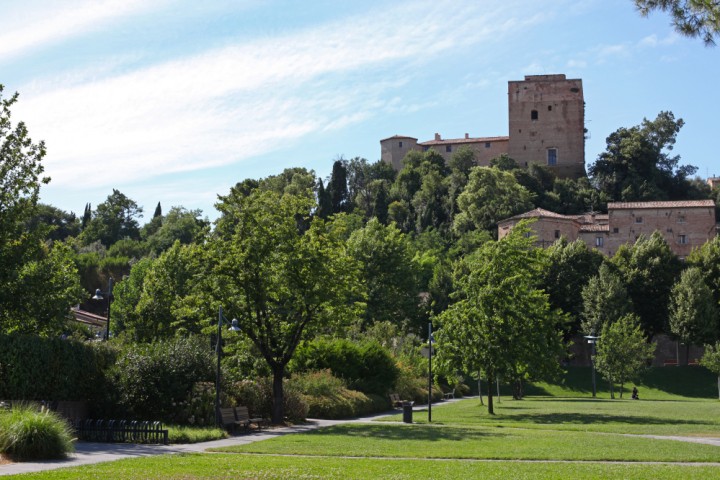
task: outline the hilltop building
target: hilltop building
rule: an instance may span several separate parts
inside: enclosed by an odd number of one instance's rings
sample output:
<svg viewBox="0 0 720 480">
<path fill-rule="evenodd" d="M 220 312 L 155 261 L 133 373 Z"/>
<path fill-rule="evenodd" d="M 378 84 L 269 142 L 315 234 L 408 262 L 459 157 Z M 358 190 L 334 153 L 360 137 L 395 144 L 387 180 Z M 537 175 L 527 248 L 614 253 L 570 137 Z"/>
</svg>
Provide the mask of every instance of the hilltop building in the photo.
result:
<svg viewBox="0 0 720 480">
<path fill-rule="evenodd" d="M 650 236 L 655 230 L 662 234 L 672 251 L 683 260 L 695 248 L 699 247 L 716 235 L 715 204 L 713 200 L 693 200 L 685 201 L 608 203 L 608 214 L 564 215 L 538 208 L 528 212 L 509 218 L 498 223 L 498 239 L 507 235 L 517 223 L 524 219 L 533 218 L 537 220 L 530 226 L 537 236 L 537 245 L 546 248 L 562 236 L 571 241 L 581 239 L 590 247 L 598 250 L 606 255 L 612 256 L 622 244 L 632 244 L 642 235 Z"/>
<path fill-rule="evenodd" d="M 564 74 L 550 75 L 527 75 L 524 80 L 508 82 L 508 136 L 480 137 L 471 137 L 466 133 L 464 138 L 443 140 L 437 132 L 433 140 L 418 142 L 418 138 L 397 135 L 381 140 L 381 159 L 399 171 L 402 167 L 402 160 L 409 151 L 425 151 L 433 148 L 447 160 L 460 148 L 467 147 L 473 151 L 478 165 L 487 167 L 491 159 L 506 153 L 522 167 L 534 163 L 545 165 L 553 169 L 558 176 L 576 178 L 585 175 L 585 150 L 584 103 L 582 79 L 567 79 Z"/>
</svg>

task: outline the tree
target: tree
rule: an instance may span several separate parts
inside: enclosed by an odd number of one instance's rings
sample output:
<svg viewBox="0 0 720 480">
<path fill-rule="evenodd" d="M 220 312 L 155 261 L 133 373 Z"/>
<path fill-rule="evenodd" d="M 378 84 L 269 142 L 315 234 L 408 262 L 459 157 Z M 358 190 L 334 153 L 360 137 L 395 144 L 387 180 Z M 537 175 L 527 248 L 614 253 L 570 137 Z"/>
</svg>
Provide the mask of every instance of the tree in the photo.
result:
<svg viewBox="0 0 720 480">
<path fill-rule="evenodd" d="M 223 305 L 226 311 L 237 317 L 240 327 L 258 349 L 272 371 L 273 379 L 273 423 L 283 422 L 283 376 L 299 342 L 312 336 L 332 322 L 346 321 L 356 313 L 357 307 L 351 300 L 356 297 L 358 272 L 356 264 L 346 252 L 344 242 L 325 222 L 316 217 L 310 220 L 315 205 L 313 199 L 304 195 L 283 195 L 270 191 L 256 191 L 246 197 L 221 202 L 217 206 L 222 215 L 216 225 L 215 234 L 207 245 L 212 261 L 214 305 Z"/>
<path fill-rule="evenodd" d="M 598 275 L 591 278 L 582 290 L 582 314 L 581 331 L 588 335 L 598 335 L 606 325 L 612 324 L 632 311 L 632 303 L 628 296 L 626 288 L 620 276 L 613 271 L 610 265 L 604 263 L 599 268 Z"/>
<path fill-rule="evenodd" d="M 719 399 L 720 397 L 720 341 L 712 345 L 706 345 L 704 354 L 700 361 L 700 365 L 701 365 L 717 375 L 718 375 L 718 387 Z"/>
<path fill-rule="evenodd" d="M 416 320 L 419 302 L 418 271 L 414 264 L 409 239 L 393 224 L 386 226 L 382 225 L 377 218 L 372 218 L 365 227 L 352 233 L 347 243 L 348 252 L 360 266 L 360 280 L 365 288 L 367 299 L 361 329 L 366 329 L 376 322 L 389 321 L 396 325 L 406 327 L 410 325 L 417 327 Z"/>
<path fill-rule="evenodd" d="M 635 0 L 635 4 L 641 15 L 647 17 L 654 10 L 662 10 L 670 13 L 672 17 L 672 24 L 677 32 L 692 38 L 701 37 L 706 46 L 715 46 L 715 37 L 720 36 L 720 4 L 713 0 Z"/>
<path fill-rule="evenodd" d="M 180 206 L 174 206 L 170 210 L 164 217 L 156 217 L 162 219 L 161 224 L 153 234 L 147 237 L 148 248 L 158 254 L 168 249 L 177 241 L 184 245 L 187 245 L 197 241 L 205 235 L 209 229 L 210 223 L 207 218 L 201 218 L 202 210 L 198 209 L 194 210 L 189 210 Z"/>
<path fill-rule="evenodd" d="M 690 344 L 701 344 L 710 343 L 718 338 L 717 308 L 710 290 L 703 280 L 702 272 L 696 267 L 692 267 L 683 271 L 679 281 L 673 286 L 670 299 L 669 322 L 670 331 L 678 340 L 686 345 L 686 360 L 689 352 Z"/>
<path fill-rule="evenodd" d="M 607 323 L 603 326 L 601 337 L 598 341 L 595 363 L 597 369 L 611 384 L 611 398 L 615 398 L 613 387 L 615 383 L 620 383 L 620 398 L 622 398 L 624 383 L 638 374 L 645 368 L 654 355 L 655 345 L 647 343 L 639 323 L 639 318 L 632 314 L 624 316 L 612 323 Z"/>
<path fill-rule="evenodd" d="M 161 202 L 158 202 L 158 203 L 154 212 L 153 217 L 153 218 L 162 217 L 162 211 Z"/>
<path fill-rule="evenodd" d="M 33 230 L 40 228 L 50 227 L 47 236 L 48 239 L 54 241 L 67 239 L 69 237 L 76 237 L 80 232 L 80 223 L 74 213 L 69 213 L 50 205 L 38 203 L 35 213 L 28 219 L 27 230 Z"/>
<path fill-rule="evenodd" d="M 651 337 L 658 333 L 667 331 L 668 319 L 668 307 L 671 290 L 681 271 L 681 263 L 669 247 L 661 234 L 656 231 L 649 237 L 642 235 L 632 246 L 624 245 L 620 247 L 611 261 L 618 269 L 627 287 L 634 311 L 639 316 L 645 332 Z"/>
<path fill-rule="evenodd" d="M 490 230 L 494 229 L 498 221 L 529 210 L 533 207 L 531 194 L 515 180 L 512 174 L 494 168 L 478 167 L 471 171 L 468 184 L 464 190 L 457 198 L 459 212 L 454 219 L 453 229 L 457 235 L 470 230 Z"/>
<path fill-rule="evenodd" d="M 670 155 L 676 140 L 677 135 L 684 124 L 682 119 L 676 120 L 672 112 L 663 111 L 652 121 L 644 119 L 641 125 L 616 130 L 606 140 L 607 148 L 589 168 L 589 173 L 598 189 L 614 201 L 639 201 L 680 200 L 688 197 L 688 192 L 692 189 L 688 180 L 697 170 L 695 166 L 678 166 L 680 157 Z"/>
<path fill-rule="evenodd" d="M 545 291 L 549 294 L 549 299 L 552 306 L 568 313 L 573 323 L 566 327 L 572 332 L 577 331 L 583 311 L 583 297 L 577 293 L 582 292 L 592 277 L 596 275 L 599 267 L 603 262 L 604 256 L 596 250 L 588 248 L 586 243 L 581 240 L 569 242 L 564 238 L 562 238 L 545 250 L 548 257 L 548 266 L 543 275 L 543 283 Z"/>
<path fill-rule="evenodd" d="M 322 179 L 318 178 L 316 195 L 317 199 L 318 206 L 316 211 L 316 215 L 323 219 L 327 219 L 331 215 L 333 214 L 331 200 L 329 194 L 325 188 Z"/>
<path fill-rule="evenodd" d="M 330 202 L 332 206 L 332 213 L 348 212 L 350 209 L 350 200 L 348 192 L 347 179 L 347 169 L 343 160 L 336 160 L 333 164 L 331 176 L 328 184 L 327 191 L 330 198 Z"/>
<path fill-rule="evenodd" d="M 458 267 L 455 282 L 458 288 L 454 303 L 438 317 L 442 326 L 436 335 L 440 360 L 448 368 L 448 360 L 455 363 L 458 370 L 475 372 L 482 371 L 489 384 L 493 384 L 499 376 L 515 380 L 519 378 L 540 378 L 550 376 L 558 371 L 562 345 L 557 326 L 564 321 L 562 313 L 551 309 L 547 296 L 539 287 L 540 273 L 545 265 L 541 251 L 532 246 L 533 238 L 526 236 L 530 231 L 526 223 L 522 221 L 509 235 L 497 242 L 487 242 L 476 252 L 465 258 Z M 488 413 L 494 414 L 491 390 L 488 396 Z"/>
<path fill-rule="evenodd" d="M 106 201 L 98 205 L 93 217 L 83 231 L 82 236 L 83 242 L 87 245 L 99 239 L 107 248 L 121 238 L 140 239 L 140 231 L 137 219 L 142 217 L 143 209 L 134 201 L 126 196 L 118 190 L 113 189 L 113 193 L 107 197 Z"/>
<path fill-rule="evenodd" d="M 11 107 L 17 102 L 18 94 L 3 99 L 3 86 L 0 84 L 0 331 L 23 331 L 51 335 L 62 331 L 69 308 L 80 299 L 77 271 L 69 248 L 61 243 L 51 247 L 44 243 L 51 228 L 40 223 L 33 224 L 33 220 L 39 214 L 38 201 L 41 185 L 49 182 L 49 178 L 43 176 L 44 169 L 41 163 L 46 153 L 44 142 L 34 144 L 23 121 L 14 125 L 11 120 Z"/>
<path fill-rule="evenodd" d="M 694 249 L 687 258 L 687 264 L 698 268 L 702 274 L 705 283 L 711 290 L 716 305 L 720 304 L 720 236 L 715 236 L 698 249 Z"/>
</svg>

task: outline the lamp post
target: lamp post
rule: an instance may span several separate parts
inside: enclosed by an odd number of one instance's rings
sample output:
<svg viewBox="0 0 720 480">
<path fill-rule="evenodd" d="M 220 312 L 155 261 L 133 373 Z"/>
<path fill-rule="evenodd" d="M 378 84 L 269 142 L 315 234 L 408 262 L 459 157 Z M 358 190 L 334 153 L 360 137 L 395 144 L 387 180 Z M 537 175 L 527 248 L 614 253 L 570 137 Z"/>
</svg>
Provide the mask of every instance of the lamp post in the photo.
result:
<svg viewBox="0 0 720 480">
<path fill-rule="evenodd" d="M 224 317 L 222 306 L 220 306 L 219 309 L 217 333 L 217 341 L 216 348 L 217 358 L 216 381 L 215 411 L 216 419 L 216 423 L 218 427 L 222 428 L 222 418 L 220 412 L 221 375 L 222 336 L 222 331 L 223 319 L 225 322 L 229 321 Z M 242 330 L 239 328 L 237 319 L 233 319 L 229 328 L 230 331 L 238 332 Z"/>
<path fill-rule="evenodd" d="M 591 346 L 591 353 L 592 375 L 592 385 L 593 391 L 592 395 L 594 399 L 596 396 L 596 377 L 595 366 L 596 346 L 597 340 L 601 337 L 593 335 L 586 335 L 584 337 Z"/>
<path fill-rule="evenodd" d="M 432 415 L 432 362 L 434 339 L 432 332 L 432 324 L 430 321 L 428 324 L 428 343 L 429 347 L 428 356 L 428 364 L 429 368 L 428 381 L 428 423 L 431 423 Z"/>
<path fill-rule="evenodd" d="M 111 306 L 113 294 L 114 279 L 111 276 L 108 280 L 108 288 L 107 292 L 103 292 L 98 288 L 92 298 L 94 300 L 104 300 L 104 295 L 107 296 L 107 308 L 106 327 L 106 331 L 104 337 L 105 341 L 109 340 L 110 332 Z"/>
</svg>

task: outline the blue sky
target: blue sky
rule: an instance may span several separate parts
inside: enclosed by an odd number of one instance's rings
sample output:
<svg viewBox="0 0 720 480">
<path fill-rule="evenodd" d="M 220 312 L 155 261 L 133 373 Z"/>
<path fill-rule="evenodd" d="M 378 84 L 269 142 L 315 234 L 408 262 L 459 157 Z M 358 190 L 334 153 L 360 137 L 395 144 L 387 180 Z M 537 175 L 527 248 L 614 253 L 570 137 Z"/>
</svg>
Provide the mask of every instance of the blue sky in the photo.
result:
<svg viewBox="0 0 720 480">
<path fill-rule="evenodd" d="M 635 125 L 665 109 L 686 120 L 675 149 L 684 164 L 697 165 L 699 176 L 720 175 L 717 148 L 720 102 L 720 47 L 705 48 L 700 40 L 680 37 L 671 29 L 669 16 L 661 12 L 642 19 L 630 0 L 337 1 L 245 0 L 186 1 L 174 0 L 10 0 L 3 3 L 0 18 L 0 79 L 7 95 L 18 90 L 20 97 L 12 118 L 25 121 L 34 140 L 45 140 L 48 151 L 44 164 L 53 181 L 41 191 L 41 201 L 81 214 L 87 201 L 96 207 L 115 187 L 139 203 L 149 218 L 159 200 L 165 211 L 175 205 L 201 210 L 212 219 L 218 216 L 212 204 L 237 181 L 276 174 L 288 167 L 305 167 L 325 178 L 336 158 L 362 157 L 375 162 L 380 156 L 379 140 L 398 133 L 429 141 L 436 131 L 446 138 L 507 135 L 507 82 L 528 75 L 558 73 L 583 80 L 587 123 L 586 163 L 591 164 L 604 149 L 606 136 L 619 127 Z"/>
</svg>

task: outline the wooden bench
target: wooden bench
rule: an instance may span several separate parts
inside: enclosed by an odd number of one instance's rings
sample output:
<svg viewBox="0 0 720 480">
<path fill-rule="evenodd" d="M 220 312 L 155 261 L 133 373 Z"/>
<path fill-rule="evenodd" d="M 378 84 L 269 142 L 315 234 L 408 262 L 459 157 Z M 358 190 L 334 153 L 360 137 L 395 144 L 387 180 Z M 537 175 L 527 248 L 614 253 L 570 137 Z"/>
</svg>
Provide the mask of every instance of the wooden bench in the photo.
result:
<svg viewBox="0 0 720 480">
<path fill-rule="evenodd" d="M 391 393 L 389 396 L 391 403 L 393 407 L 402 407 L 406 400 L 402 400 L 399 394 L 395 393 Z"/>
<path fill-rule="evenodd" d="M 237 420 L 240 424 L 245 425 L 246 430 L 250 425 L 255 424 L 259 431 L 265 423 L 265 419 L 258 417 L 250 417 L 248 407 L 244 406 L 239 406 L 235 408 L 235 416 Z"/>
<path fill-rule="evenodd" d="M 221 423 L 224 428 L 231 431 L 235 431 L 239 425 L 247 429 L 249 424 L 246 422 L 241 422 L 236 418 L 235 409 L 232 407 L 228 407 L 226 408 L 220 408 Z"/>
</svg>

